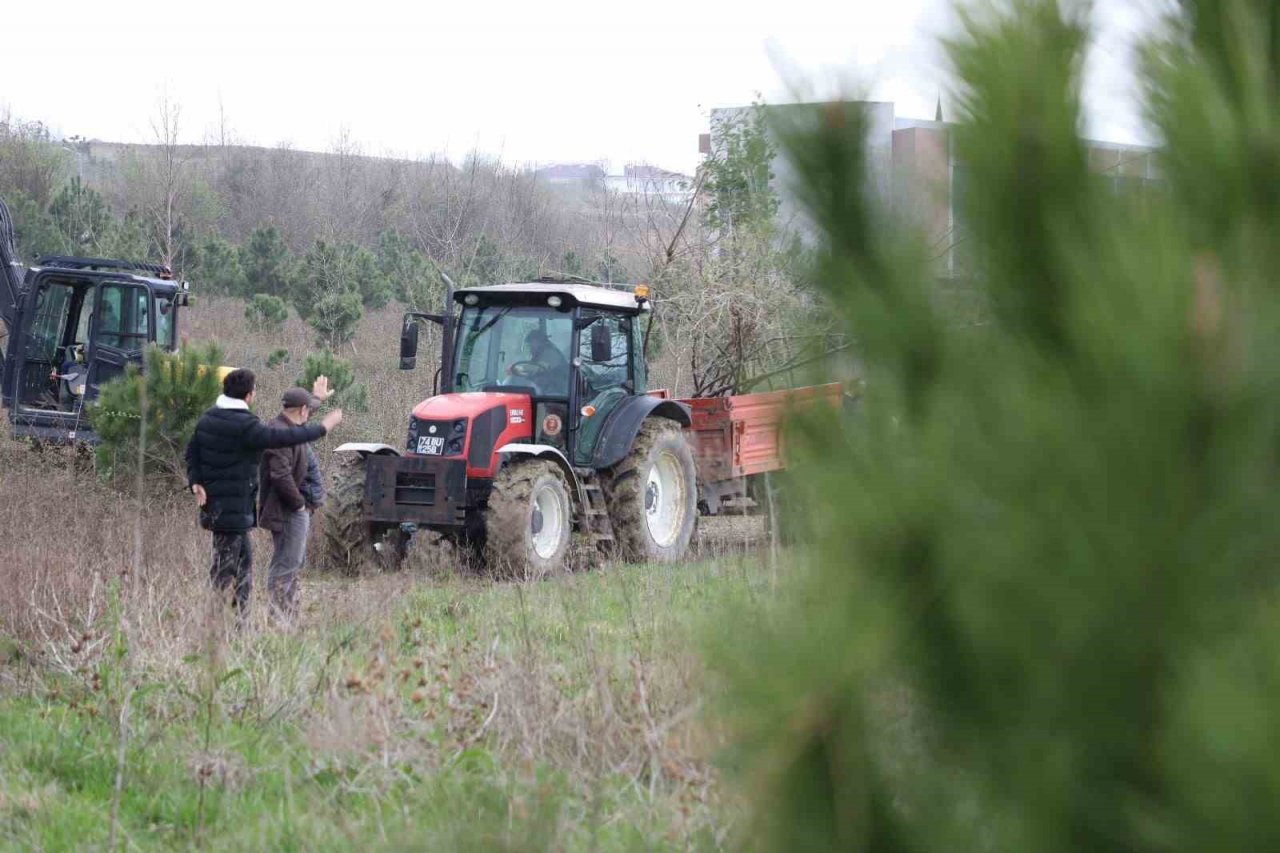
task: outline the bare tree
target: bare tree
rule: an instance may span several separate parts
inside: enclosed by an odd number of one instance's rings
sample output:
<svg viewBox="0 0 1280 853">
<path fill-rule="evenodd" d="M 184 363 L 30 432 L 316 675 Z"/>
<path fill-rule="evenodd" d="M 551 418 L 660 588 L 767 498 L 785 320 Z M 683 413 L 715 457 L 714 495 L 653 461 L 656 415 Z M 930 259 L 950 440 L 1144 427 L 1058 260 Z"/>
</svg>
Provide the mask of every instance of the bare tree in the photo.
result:
<svg viewBox="0 0 1280 853">
<path fill-rule="evenodd" d="M 156 141 L 156 161 L 154 165 L 156 184 L 149 210 L 154 234 L 164 264 L 173 266 L 178 252 L 175 236 L 178 230 L 183 203 L 189 199 L 191 185 L 187 173 L 188 157 L 179 142 L 181 106 L 165 93 L 160 99 L 151 122 L 153 136 Z"/>
</svg>

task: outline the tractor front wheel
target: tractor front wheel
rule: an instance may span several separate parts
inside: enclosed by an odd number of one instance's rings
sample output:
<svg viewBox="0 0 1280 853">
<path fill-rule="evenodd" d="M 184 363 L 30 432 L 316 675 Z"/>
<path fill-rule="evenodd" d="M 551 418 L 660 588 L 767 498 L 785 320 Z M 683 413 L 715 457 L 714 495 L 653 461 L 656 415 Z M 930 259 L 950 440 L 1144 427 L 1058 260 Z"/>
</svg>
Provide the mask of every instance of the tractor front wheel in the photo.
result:
<svg viewBox="0 0 1280 853">
<path fill-rule="evenodd" d="M 603 475 L 605 493 L 615 537 L 624 559 L 637 562 L 676 562 L 684 557 L 692 537 L 696 520 L 696 471 L 692 453 L 679 424 L 666 418 L 650 418 L 643 423 L 630 453 L 622 461 Z"/>
<path fill-rule="evenodd" d="M 398 525 L 376 524 L 365 519 L 363 503 L 365 489 L 366 465 L 364 457 L 357 454 L 349 454 L 342 462 L 332 480 L 332 486 L 325 504 L 324 544 L 327 565 L 345 574 L 354 575 L 370 570 L 396 570 L 401 566 L 407 551 L 407 537 Z"/>
<path fill-rule="evenodd" d="M 506 464 L 495 477 L 484 515 L 484 558 L 490 572 L 496 575 L 518 579 L 535 580 L 563 570 L 566 564 L 572 529 L 572 503 L 565 475 L 555 463 L 536 458 Z"/>
</svg>

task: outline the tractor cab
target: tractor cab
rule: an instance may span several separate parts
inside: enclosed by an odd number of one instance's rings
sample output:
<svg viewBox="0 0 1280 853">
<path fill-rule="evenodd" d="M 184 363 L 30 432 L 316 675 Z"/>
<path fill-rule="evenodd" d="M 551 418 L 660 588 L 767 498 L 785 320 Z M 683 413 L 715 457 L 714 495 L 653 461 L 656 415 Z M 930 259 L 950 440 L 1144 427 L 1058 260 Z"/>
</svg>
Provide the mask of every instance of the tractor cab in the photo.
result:
<svg viewBox="0 0 1280 853">
<path fill-rule="evenodd" d="M 50 441 L 93 441 L 86 410 L 106 383 L 123 374 L 129 364 L 141 364 L 147 347 L 153 344 L 172 351 L 177 345 L 179 308 L 188 302 L 188 284 L 172 280 L 167 267 L 108 259 L 50 256 L 24 272 L 12 261 L 0 275 L 6 279 L 0 303 L 3 378 L 0 392 L 15 434 Z"/>
<path fill-rule="evenodd" d="M 645 392 L 646 382 L 639 317 L 649 305 L 633 293 L 596 286 L 532 283 L 458 290 L 453 297 L 461 309 L 455 324 L 446 390 L 463 394 L 479 393 L 527 396 L 531 441 L 558 449 L 576 466 L 589 466 L 601 437 L 599 427 L 623 400 Z"/>
</svg>

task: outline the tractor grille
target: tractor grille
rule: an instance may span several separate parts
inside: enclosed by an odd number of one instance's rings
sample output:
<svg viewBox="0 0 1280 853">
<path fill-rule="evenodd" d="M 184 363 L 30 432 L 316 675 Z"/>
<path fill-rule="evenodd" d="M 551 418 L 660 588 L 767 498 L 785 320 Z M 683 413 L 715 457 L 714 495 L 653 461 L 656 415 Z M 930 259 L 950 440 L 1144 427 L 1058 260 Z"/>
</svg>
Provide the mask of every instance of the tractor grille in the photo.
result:
<svg viewBox="0 0 1280 853">
<path fill-rule="evenodd" d="M 463 418 L 448 420 L 423 420 L 412 416 L 408 433 L 407 452 L 417 455 L 431 455 L 454 456 L 461 454 L 466 440 L 467 419 Z"/>
</svg>

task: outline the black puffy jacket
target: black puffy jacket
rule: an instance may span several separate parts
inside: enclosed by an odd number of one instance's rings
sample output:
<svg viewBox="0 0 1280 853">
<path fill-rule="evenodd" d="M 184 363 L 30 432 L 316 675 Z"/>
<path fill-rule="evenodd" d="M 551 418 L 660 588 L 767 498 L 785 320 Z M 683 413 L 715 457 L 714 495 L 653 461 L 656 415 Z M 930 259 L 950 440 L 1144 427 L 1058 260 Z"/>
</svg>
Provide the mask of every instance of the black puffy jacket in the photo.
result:
<svg viewBox="0 0 1280 853">
<path fill-rule="evenodd" d="M 245 532 L 255 527 L 259 476 L 259 461 L 263 449 L 285 447 L 312 442 L 325 435 L 325 428 L 318 423 L 293 426 L 264 423 L 247 409 L 214 407 L 201 416 L 186 450 L 189 485 L 200 484 L 205 490 L 212 529 L 221 532 Z"/>
</svg>

